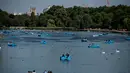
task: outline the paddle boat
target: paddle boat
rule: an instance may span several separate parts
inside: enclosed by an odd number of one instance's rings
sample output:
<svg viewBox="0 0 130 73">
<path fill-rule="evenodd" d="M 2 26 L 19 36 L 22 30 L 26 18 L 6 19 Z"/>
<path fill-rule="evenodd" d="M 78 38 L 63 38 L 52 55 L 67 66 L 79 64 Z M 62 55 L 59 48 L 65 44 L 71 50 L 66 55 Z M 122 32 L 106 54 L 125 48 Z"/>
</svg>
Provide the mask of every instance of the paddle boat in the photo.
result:
<svg viewBox="0 0 130 73">
<path fill-rule="evenodd" d="M 108 33 L 103 33 L 103 35 L 108 35 Z"/>
<path fill-rule="evenodd" d="M 67 35 L 74 36 L 75 34 L 71 32 L 66 32 L 63 34 Z"/>
<path fill-rule="evenodd" d="M 67 55 L 63 55 L 60 57 L 60 61 L 70 61 L 71 59 L 72 58 L 68 55 L 67 57 Z"/>
<path fill-rule="evenodd" d="M 3 34 L 9 34 L 11 32 L 5 31 L 3 31 Z"/>
<path fill-rule="evenodd" d="M 111 44 L 115 42 L 111 40 L 106 40 L 105 44 L 106 43 L 107 44 Z"/>
<path fill-rule="evenodd" d="M 130 37 L 129 37 L 127 38 L 125 39 L 129 41 L 130 41 Z"/>
<path fill-rule="evenodd" d="M 41 34 L 38 34 L 38 37 L 41 37 Z"/>
<path fill-rule="evenodd" d="M 99 36 L 103 36 L 103 34 L 99 34 Z"/>
<path fill-rule="evenodd" d="M 87 42 L 87 39 L 81 39 L 81 42 Z"/>
<path fill-rule="evenodd" d="M 100 46 L 96 44 L 91 44 L 87 47 L 90 48 L 100 48 Z"/>
<path fill-rule="evenodd" d="M 17 46 L 16 45 L 15 43 L 10 42 L 9 41 L 8 46 L 13 47 Z"/>
<path fill-rule="evenodd" d="M 42 44 L 46 44 L 46 41 L 42 40 L 41 43 Z"/>
<path fill-rule="evenodd" d="M 93 37 L 98 37 L 100 35 L 93 35 Z"/>
</svg>

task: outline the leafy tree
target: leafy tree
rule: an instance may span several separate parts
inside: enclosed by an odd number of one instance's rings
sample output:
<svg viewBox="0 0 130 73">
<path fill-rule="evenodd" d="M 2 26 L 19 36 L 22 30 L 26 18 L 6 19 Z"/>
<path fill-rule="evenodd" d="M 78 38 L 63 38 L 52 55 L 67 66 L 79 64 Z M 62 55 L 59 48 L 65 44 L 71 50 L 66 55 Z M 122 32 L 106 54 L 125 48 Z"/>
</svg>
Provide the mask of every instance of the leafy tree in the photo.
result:
<svg viewBox="0 0 130 73">
<path fill-rule="evenodd" d="M 48 27 L 57 27 L 55 25 L 55 21 L 53 19 L 49 19 L 48 22 L 47 28 Z"/>
<path fill-rule="evenodd" d="M 59 6 L 53 5 L 49 10 L 45 9 L 45 11 L 39 15 L 37 17 L 32 11 L 31 16 L 26 15 L 28 14 L 16 15 L 10 14 L 5 11 L 4 11 L 0 9 L 0 27 L 4 27 L 4 26 L 8 27 L 13 26 L 21 26 L 34 27 L 38 26 L 47 27 L 74 27 L 79 29 L 90 28 L 98 28 L 107 29 L 111 27 L 111 29 L 126 29 L 130 30 L 130 6 L 122 5 L 107 7 L 108 6 L 92 7 L 87 7 L 89 8 L 79 6 L 75 6 L 67 8 L 64 8 L 64 6 Z"/>
<path fill-rule="evenodd" d="M 124 24 L 124 25 L 126 29 L 130 30 L 130 18 L 126 18 L 123 20 Z"/>
<path fill-rule="evenodd" d="M 16 17 L 12 14 L 10 14 L 9 17 L 10 18 L 14 19 Z"/>
</svg>

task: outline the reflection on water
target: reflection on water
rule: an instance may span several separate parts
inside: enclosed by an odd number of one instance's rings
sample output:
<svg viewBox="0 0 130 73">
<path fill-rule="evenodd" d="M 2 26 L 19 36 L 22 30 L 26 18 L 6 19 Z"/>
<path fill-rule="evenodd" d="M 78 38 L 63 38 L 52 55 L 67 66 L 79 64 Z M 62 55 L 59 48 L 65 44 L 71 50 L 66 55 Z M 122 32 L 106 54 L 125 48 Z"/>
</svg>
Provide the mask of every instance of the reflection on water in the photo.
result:
<svg viewBox="0 0 130 73">
<path fill-rule="evenodd" d="M 41 73 L 45 70 L 52 70 L 53 73 L 129 73 L 130 71 L 130 67 L 129 63 L 130 59 L 128 58 L 130 51 L 130 41 L 126 41 L 125 38 L 128 36 L 124 35 L 110 33 L 107 35 L 102 36 L 98 37 L 92 37 L 93 34 L 100 34 L 100 32 L 51 32 L 31 31 L 26 32 L 24 31 L 20 31 L 16 30 L 18 31 L 9 31 L 9 33 L 5 33 L 5 38 L 0 40 L 0 47 L 2 48 L 0 51 L 0 73 L 26 73 L 35 69 L 37 73 Z M 59 58 L 63 53 L 68 53 L 71 55 L 72 59 L 70 62 L 66 63 L 67 62 L 64 63 L 60 62 L 60 58 Z M 96 49 L 88 48 L 88 45 L 92 43 L 95 43 L 99 45 L 100 45 L 101 49 Z M 8 47 L 7 44 L 9 41 L 13 41 L 18 46 L 14 47 Z M 106 40 L 113 40 L 116 42 L 113 44 L 105 44 L 104 41 Z M 81 42 L 81 38 L 82 40 L 83 38 L 87 38 L 89 42 Z M 39 43 L 43 40 L 47 41 L 46 42 L 46 44 L 43 44 Z M 119 51 L 121 52 L 117 52 L 117 48 Z M 38 36 L 40 33 L 41 37 Z"/>
</svg>

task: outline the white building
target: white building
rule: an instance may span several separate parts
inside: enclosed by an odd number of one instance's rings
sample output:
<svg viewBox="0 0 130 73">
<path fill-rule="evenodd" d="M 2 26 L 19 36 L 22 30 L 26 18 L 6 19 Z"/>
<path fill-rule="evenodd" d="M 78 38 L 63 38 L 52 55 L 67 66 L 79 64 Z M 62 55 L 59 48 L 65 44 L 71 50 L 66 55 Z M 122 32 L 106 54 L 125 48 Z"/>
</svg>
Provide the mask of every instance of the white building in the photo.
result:
<svg viewBox="0 0 130 73">
<path fill-rule="evenodd" d="M 17 15 L 22 15 L 22 13 L 17 13 L 15 12 L 12 14 Z"/>
<path fill-rule="evenodd" d="M 17 15 L 17 13 L 12 13 L 15 15 Z"/>
</svg>

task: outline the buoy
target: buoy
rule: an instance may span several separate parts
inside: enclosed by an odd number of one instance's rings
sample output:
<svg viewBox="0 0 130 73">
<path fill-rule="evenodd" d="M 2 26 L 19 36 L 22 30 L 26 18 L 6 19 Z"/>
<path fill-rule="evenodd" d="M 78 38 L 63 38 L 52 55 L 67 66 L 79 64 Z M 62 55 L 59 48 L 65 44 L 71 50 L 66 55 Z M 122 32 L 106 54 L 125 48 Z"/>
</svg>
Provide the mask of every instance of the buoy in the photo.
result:
<svg viewBox="0 0 130 73">
<path fill-rule="evenodd" d="M 1 46 L 0 49 L 1 51 Z"/>
</svg>

